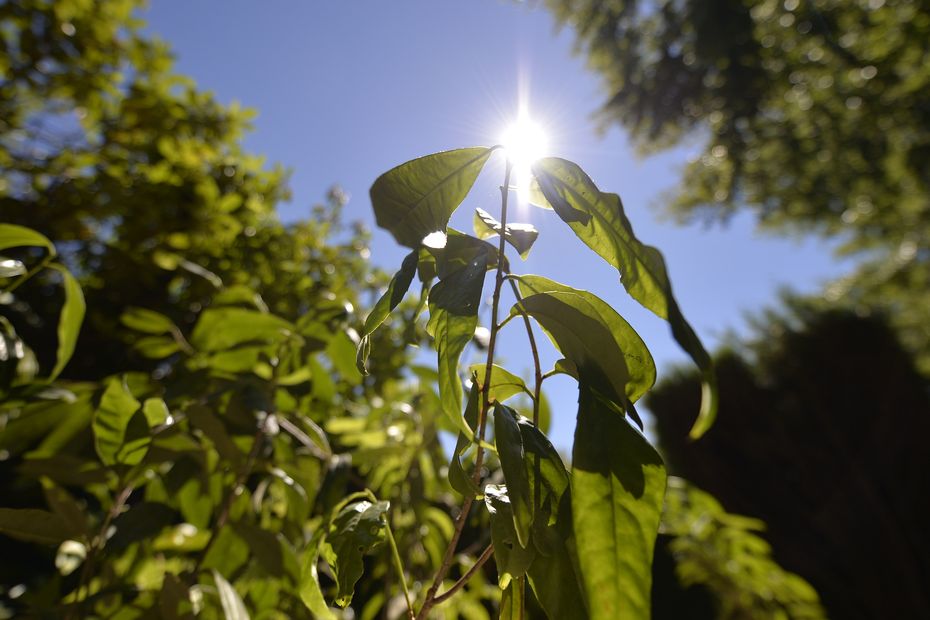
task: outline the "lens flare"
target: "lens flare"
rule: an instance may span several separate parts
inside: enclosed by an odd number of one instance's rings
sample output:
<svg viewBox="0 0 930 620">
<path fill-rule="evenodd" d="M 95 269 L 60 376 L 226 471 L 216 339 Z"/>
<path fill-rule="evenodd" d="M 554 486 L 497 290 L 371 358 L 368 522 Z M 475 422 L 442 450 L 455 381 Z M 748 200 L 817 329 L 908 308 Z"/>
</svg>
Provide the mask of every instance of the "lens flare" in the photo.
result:
<svg viewBox="0 0 930 620">
<path fill-rule="evenodd" d="M 520 114 L 516 120 L 504 131 L 501 140 L 508 161 L 512 167 L 512 184 L 517 190 L 519 200 L 524 203 L 528 198 L 531 179 L 531 173 L 530 168 L 533 162 L 547 154 L 548 142 L 545 132 L 542 127 L 533 121 L 525 114 Z"/>
</svg>

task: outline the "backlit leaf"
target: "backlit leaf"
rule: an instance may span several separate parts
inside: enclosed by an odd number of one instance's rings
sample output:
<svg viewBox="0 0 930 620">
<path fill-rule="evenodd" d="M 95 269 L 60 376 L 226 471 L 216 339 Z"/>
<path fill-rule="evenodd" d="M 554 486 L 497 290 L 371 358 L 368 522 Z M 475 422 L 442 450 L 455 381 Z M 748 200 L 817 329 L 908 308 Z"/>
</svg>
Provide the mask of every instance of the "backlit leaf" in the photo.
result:
<svg viewBox="0 0 930 620">
<path fill-rule="evenodd" d="M 642 340 L 629 324 L 606 303 L 590 293 L 565 286 L 539 276 L 520 276 L 520 290 L 526 297 L 511 309 L 511 314 L 518 314 L 521 307 L 539 323 L 556 346 L 578 372 L 586 374 L 590 385 L 609 398 L 624 410 L 633 413 L 631 405 L 654 384 L 656 373 L 651 355 Z"/>
<path fill-rule="evenodd" d="M 450 217 L 468 193 L 477 177 L 493 150 L 485 147 L 474 147 L 436 153 L 407 162 L 390 170 L 379 177 L 371 187 L 370 194 L 377 224 L 389 231 L 400 244 L 412 248 L 417 248 L 428 234 L 438 231 L 444 232 Z"/>
<path fill-rule="evenodd" d="M 50 381 L 55 379 L 61 372 L 73 354 L 84 318 L 86 306 L 82 290 L 80 286 L 68 270 L 58 264 L 54 264 L 49 267 L 56 270 L 62 275 L 64 291 L 64 303 L 60 314 L 57 331 L 58 335 L 58 343 L 56 363 L 49 377 Z"/>
<path fill-rule="evenodd" d="M 666 484 L 666 473 L 661 457 L 647 441 L 588 388 L 582 376 L 577 424 L 574 441 L 571 478 L 573 527 L 583 590 L 589 604 L 590 616 L 593 620 L 623 618 L 648 620 L 650 616 L 652 558 Z"/>
<path fill-rule="evenodd" d="M 277 343 L 281 342 L 296 332 L 294 325 L 284 319 L 274 315 L 237 307 L 224 307 L 205 310 L 201 315 L 192 333 L 191 344 L 199 350 L 210 352 L 221 351 L 246 343 Z"/>
<path fill-rule="evenodd" d="M 530 546 L 530 531 L 534 515 L 533 493 L 530 487 L 525 459 L 522 436 L 517 421 L 517 415 L 511 408 L 498 404 L 494 408 L 494 425 L 496 446 L 508 492 L 518 542 L 524 548 Z"/>
<path fill-rule="evenodd" d="M 479 495 L 479 490 L 472 478 L 464 468 L 461 459 L 463 453 L 473 444 L 473 435 L 467 435 L 463 432 L 459 432 L 455 448 L 452 455 L 448 475 L 451 486 L 462 495 L 474 497 Z M 479 387 L 475 381 L 472 386 L 466 406 L 464 416 L 465 424 L 471 428 L 476 427 L 477 423 L 480 396 Z"/>
<path fill-rule="evenodd" d="M 692 328 L 684 318 L 673 295 L 663 256 L 656 248 L 642 244 L 636 237 L 625 213 L 619 195 L 601 192 L 587 175 L 576 164 L 560 158 L 543 158 L 533 164 L 533 172 L 542 193 L 558 214 L 572 229 L 581 240 L 620 272 L 622 284 L 632 297 L 658 316 L 669 321 L 675 339 L 701 369 L 704 381 L 701 410 L 691 432 L 692 437 L 698 437 L 709 428 L 716 413 L 717 403 L 717 386 L 712 361 Z"/>
<path fill-rule="evenodd" d="M 508 223 L 504 228 L 506 241 L 517 250 L 522 259 L 526 259 L 539 234 L 537 229 L 532 224 Z M 500 222 L 483 209 L 477 207 L 472 225 L 478 238 L 483 240 L 500 234 L 501 226 Z"/>
<path fill-rule="evenodd" d="M 142 308 L 137 308 L 133 307 L 126 310 L 120 317 L 120 321 L 126 326 L 136 331 L 156 335 L 170 333 L 176 328 L 173 322 L 167 317 L 157 312 Z"/>
<path fill-rule="evenodd" d="M 393 277 L 387 289 L 375 305 L 366 319 L 356 355 L 356 364 L 360 373 L 367 374 L 366 364 L 370 351 L 370 336 L 384 321 L 403 299 L 407 292 L 416 272 L 419 252 L 415 250 L 406 256 L 400 269 Z"/>
<path fill-rule="evenodd" d="M 513 512 L 506 486 L 489 484 L 485 488 L 484 500 L 490 517 L 491 537 L 494 548 L 494 556 L 498 571 L 498 584 L 502 589 L 507 587 L 512 579 L 524 575 L 536 555 L 536 550 L 532 544 L 527 548 L 520 546 L 514 526 Z"/>
<path fill-rule="evenodd" d="M 491 383 L 488 396 L 489 400 L 503 402 L 509 398 L 519 393 L 531 394 L 522 379 L 498 365 L 494 364 L 491 371 Z M 479 386 L 483 386 L 485 382 L 486 364 L 483 363 L 479 364 L 474 364 L 468 368 L 470 372 L 477 375 L 477 381 Z"/>
</svg>

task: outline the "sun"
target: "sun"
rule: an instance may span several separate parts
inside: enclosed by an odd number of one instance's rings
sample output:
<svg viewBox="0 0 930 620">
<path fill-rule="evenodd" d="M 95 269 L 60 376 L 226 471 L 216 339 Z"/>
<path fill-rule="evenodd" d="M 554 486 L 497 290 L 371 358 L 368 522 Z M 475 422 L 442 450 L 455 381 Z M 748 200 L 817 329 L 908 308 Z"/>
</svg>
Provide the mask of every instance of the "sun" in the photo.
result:
<svg viewBox="0 0 930 620">
<path fill-rule="evenodd" d="M 531 175 L 530 167 L 534 162 L 547 154 L 548 140 L 545 132 L 542 127 L 528 116 L 522 112 L 513 123 L 506 128 L 501 137 L 501 143 L 508 161 L 512 168 L 513 180 L 512 184 L 517 190 L 518 196 L 522 202 L 528 198 Z"/>
</svg>

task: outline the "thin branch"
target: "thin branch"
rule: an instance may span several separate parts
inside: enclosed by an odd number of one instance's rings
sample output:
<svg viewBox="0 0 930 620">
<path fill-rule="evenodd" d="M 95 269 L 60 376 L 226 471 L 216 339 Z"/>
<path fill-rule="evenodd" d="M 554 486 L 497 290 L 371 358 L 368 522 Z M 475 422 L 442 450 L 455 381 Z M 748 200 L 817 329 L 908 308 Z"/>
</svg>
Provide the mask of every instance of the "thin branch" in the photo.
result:
<svg viewBox="0 0 930 620">
<path fill-rule="evenodd" d="M 513 279 L 508 279 L 517 302 L 517 306 L 523 318 L 531 350 L 534 363 L 535 377 L 535 382 L 533 398 L 533 425 L 539 427 L 539 418 L 541 387 L 543 379 L 538 351 L 532 326 L 528 314 L 522 306 L 523 299 L 515 282 Z"/>
<path fill-rule="evenodd" d="M 447 600 L 466 584 L 471 578 L 493 555 L 493 544 L 489 544 L 470 569 L 446 591 L 441 594 L 436 596 L 434 600 L 434 604 L 440 604 Z"/>
</svg>

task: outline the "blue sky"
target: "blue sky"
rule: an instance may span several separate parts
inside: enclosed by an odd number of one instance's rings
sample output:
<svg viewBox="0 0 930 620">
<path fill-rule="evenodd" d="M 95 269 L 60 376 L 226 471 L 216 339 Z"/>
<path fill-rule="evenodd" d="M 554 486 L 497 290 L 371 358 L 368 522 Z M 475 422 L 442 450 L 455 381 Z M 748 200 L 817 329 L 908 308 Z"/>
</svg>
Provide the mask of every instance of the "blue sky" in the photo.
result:
<svg viewBox="0 0 930 620">
<path fill-rule="evenodd" d="M 440 150 L 496 143 L 507 121 L 516 114 L 520 93 L 527 97 L 532 117 L 549 128 L 550 154 L 576 161 L 603 190 L 620 193 L 639 239 L 664 251 L 679 304 L 707 346 L 712 349 L 728 329 L 742 327 L 744 314 L 774 302 L 781 285 L 809 293 L 850 266 L 832 259 L 830 247 L 818 239 L 790 240 L 755 234 L 750 217 L 737 217 L 724 228 L 683 227 L 660 218 L 663 193 L 672 188 L 694 147 L 685 147 L 643 160 L 637 160 L 620 127 L 599 135 L 592 117 L 604 99 L 597 76 L 586 70 L 583 57 L 574 55 L 571 31 L 557 31 L 550 15 L 540 8 L 503 0 L 370 2 L 299 2 L 280 0 L 195 0 L 185 2 L 153 1 L 145 16 L 150 32 L 169 42 L 177 57 L 177 69 L 226 102 L 237 101 L 258 111 L 254 132 L 246 139 L 246 148 L 292 169 L 293 202 L 280 207 L 283 220 L 304 218 L 335 182 L 351 195 L 346 216 L 374 225 L 367 189 L 379 174 L 409 159 Z M 662 376 L 671 364 L 687 360 L 669 336 L 667 326 L 627 297 L 614 270 L 588 251 L 552 213 L 535 209 L 517 217 L 539 227 L 541 236 L 527 262 L 512 256 L 514 271 L 541 274 L 569 285 L 590 290 L 612 304 L 637 329 L 652 351 Z M 494 158 L 453 220 L 453 226 L 469 232 L 475 206 L 497 214 L 503 163 Z M 546 385 L 554 410 L 553 441 L 562 448 L 570 446 L 577 397 L 571 380 L 559 378 Z M 518 352 L 526 342 L 515 321 L 501 344 L 503 357 L 512 371 L 526 373 L 530 357 Z M 371 260 L 393 272 L 405 253 L 386 232 L 376 231 Z"/>
</svg>

